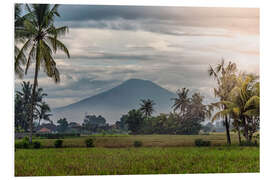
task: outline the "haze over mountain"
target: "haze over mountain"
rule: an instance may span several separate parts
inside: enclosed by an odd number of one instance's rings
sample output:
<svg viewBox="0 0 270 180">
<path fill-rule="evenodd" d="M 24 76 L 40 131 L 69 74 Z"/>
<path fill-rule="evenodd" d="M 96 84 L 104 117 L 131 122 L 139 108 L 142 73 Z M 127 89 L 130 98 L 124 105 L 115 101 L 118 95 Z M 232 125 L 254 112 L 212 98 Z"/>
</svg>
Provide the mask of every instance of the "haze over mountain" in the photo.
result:
<svg viewBox="0 0 270 180">
<path fill-rule="evenodd" d="M 53 112 L 53 120 L 57 120 L 62 117 L 66 117 L 68 121 L 82 122 L 86 113 L 89 114 L 101 115 L 106 118 L 108 123 L 114 123 L 120 119 L 122 115 L 127 113 L 130 110 L 135 108 L 136 109 L 140 107 L 140 99 L 149 99 L 153 100 L 156 104 L 154 107 L 156 113 L 167 113 L 171 111 L 171 107 L 173 102 L 170 98 L 176 97 L 176 94 L 171 92 L 148 80 L 135 79 L 131 79 L 124 82 L 118 86 L 104 92 L 82 100 L 78 102 L 62 107 L 54 109 Z"/>
</svg>

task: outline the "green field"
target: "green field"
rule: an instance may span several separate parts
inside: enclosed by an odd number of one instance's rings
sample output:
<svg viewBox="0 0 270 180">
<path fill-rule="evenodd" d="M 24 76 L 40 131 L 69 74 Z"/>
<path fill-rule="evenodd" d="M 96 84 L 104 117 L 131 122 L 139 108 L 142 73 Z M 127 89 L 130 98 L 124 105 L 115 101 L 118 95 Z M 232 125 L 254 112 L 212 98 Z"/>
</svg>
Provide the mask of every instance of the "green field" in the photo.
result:
<svg viewBox="0 0 270 180">
<path fill-rule="evenodd" d="M 101 136 L 103 135 L 97 136 L 85 136 L 73 138 L 65 138 L 63 144 L 64 147 L 85 147 L 85 142 L 84 144 L 85 139 L 90 138 L 94 138 L 96 147 L 116 148 L 131 147 L 133 146 L 134 141 L 141 141 L 144 147 L 165 147 L 194 146 L 194 140 L 200 138 L 204 140 L 208 140 L 211 141 L 211 145 L 214 146 L 226 145 L 226 135 L 223 133 L 212 133 L 209 135 L 113 135 L 107 136 L 109 135 Z M 38 139 L 42 144 L 42 146 L 47 148 L 54 147 L 54 143 L 55 139 Z M 232 144 L 238 144 L 238 138 L 236 133 L 231 133 Z"/>
<path fill-rule="evenodd" d="M 168 148 L 154 147 L 149 148 L 67 148 L 57 149 L 53 148 L 47 149 L 40 149 L 36 150 L 22 149 L 17 150 L 15 154 L 15 176 L 41 176 L 74 175 L 94 175 L 125 174 L 168 174 L 191 173 L 229 173 L 252 172 L 259 172 L 259 148 L 255 147 L 172 147 Z"/>
<path fill-rule="evenodd" d="M 85 148 L 84 140 L 90 136 L 64 139 L 64 148 L 53 148 L 54 139 L 39 139 L 42 143 L 42 149 L 17 149 L 15 153 L 15 176 L 45 176 L 68 175 L 97 175 L 120 174 L 167 174 L 190 173 L 224 173 L 259 172 L 259 147 L 245 147 L 237 146 L 237 135 L 232 133 L 232 141 L 234 145 L 230 146 L 226 146 L 225 134 L 221 133 L 216 133 L 209 135 L 136 135 L 96 136 L 91 136 L 95 141 L 96 148 Z M 212 147 L 194 147 L 194 139 L 201 138 L 205 140 L 210 140 Z M 132 147 L 135 140 L 142 141 L 144 147 L 136 148 Z"/>
</svg>

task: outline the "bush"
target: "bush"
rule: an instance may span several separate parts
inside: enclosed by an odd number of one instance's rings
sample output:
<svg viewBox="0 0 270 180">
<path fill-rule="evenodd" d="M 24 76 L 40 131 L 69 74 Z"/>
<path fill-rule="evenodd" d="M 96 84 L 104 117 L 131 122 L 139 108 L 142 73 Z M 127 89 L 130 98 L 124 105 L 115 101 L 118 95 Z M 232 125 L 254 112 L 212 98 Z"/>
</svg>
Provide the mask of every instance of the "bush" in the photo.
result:
<svg viewBox="0 0 270 180">
<path fill-rule="evenodd" d="M 41 142 L 37 141 L 35 141 L 32 143 L 32 147 L 36 149 L 42 148 L 41 147 Z"/>
<path fill-rule="evenodd" d="M 57 148 L 61 148 L 63 143 L 63 140 L 59 139 L 58 139 L 54 142 L 54 146 Z"/>
<path fill-rule="evenodd" d="M 134 141 L 134 147 L 141 147 L 142 146 L 142 142 L 140 141 Z"/>
<path fill-rule="evenodd" d="M 202 146 L 211 146 L 211 142 L 209 141 L 205 141 L 201 139 L 197 139 L 193 142 L 196 144 L 194 145 L 199 147 Z"/>
<path fill-rule="evenodd" d="M 85 140 L 86 147 L 95 147 L 94 142 L 94 140 L 90 138 Z"/>
<path fill-rule="evenodd" d="M 22 139 L 23 140 L 15 143 L 15 148 L 22 148 L 26 149 L 30 147 L 29 138 L 30 137 L 26 136 Z"/>
<path fill-rule="evenodd" d="M 241 141 L 240 146 L 259 146 L 258 142 L 257 141 L 256 139 L 254 142 L 245 141 Z"/>
</svg>

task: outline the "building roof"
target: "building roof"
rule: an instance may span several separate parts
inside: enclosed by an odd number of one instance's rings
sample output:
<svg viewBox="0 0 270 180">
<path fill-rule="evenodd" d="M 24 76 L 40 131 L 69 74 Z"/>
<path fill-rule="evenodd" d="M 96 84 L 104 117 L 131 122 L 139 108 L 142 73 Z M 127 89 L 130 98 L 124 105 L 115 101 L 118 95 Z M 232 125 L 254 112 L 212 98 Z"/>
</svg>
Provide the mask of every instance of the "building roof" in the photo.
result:
<svg viewBox="0 0 270 180">
<path fill-rule="evenodd" d="M 39 130 L 37 131 L 40 132 L 47 132 L 45 133 L 50 132 L 51 132 L 51 130 L 47 128 L 44 127 Z"/>
</svg>

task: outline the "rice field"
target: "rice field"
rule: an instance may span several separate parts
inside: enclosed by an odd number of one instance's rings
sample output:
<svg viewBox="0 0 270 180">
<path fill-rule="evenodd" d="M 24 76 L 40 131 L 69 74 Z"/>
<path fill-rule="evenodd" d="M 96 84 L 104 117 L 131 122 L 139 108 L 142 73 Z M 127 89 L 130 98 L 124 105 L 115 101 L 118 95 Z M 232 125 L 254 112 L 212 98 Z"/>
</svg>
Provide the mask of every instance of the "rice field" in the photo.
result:
<svg viewBox="0 0 270 180">
<path fill-rule="evenodd" d="M 118 148 L 134 147 L 133 146 L 134 141 L 141 141 L 144 147 L 165 147 L 194 146 L 194 141 L 199 138 L 205 140 L 211 141 L 211 146 L 219 146 L 226 145 L 226 137 L 225 133 L 212 133 L 208 135 L 107 135 L 103 136 L 101 135 L 89 136 L 85 136 L 69 138 L 65 138 L 63 144 L 64 147 L 85 147 L 85 142 L 84 144 L 85 139 L 89 138 L 93 138 L 95 143 L 95 147 Z M 35 139 L 41 142 L 43 147 L 48 148 L 54 147 L 54 143 L 55 139 Z M 231 133 L 232 144 L 238 144 L 238 138 L 236 133 Z M 16 140 L 19 141 L 21 140 Z"/>
<path fill-rule="evenodd" d="M 259 147 L 243 147 L 235 146 L 229 147 L 223 146 L 221 147 L 153 147 L 131 148 L 68 148 L 20 149 L 16 150 L 15 155 L 15 176 L 55 176 L 78 175 L 113 175 L 136 174 L 174 174 L 197 173 L 234 173 L 255 172 L 259 172 L 260 167 L 259 162 Z"/>
</svg>

